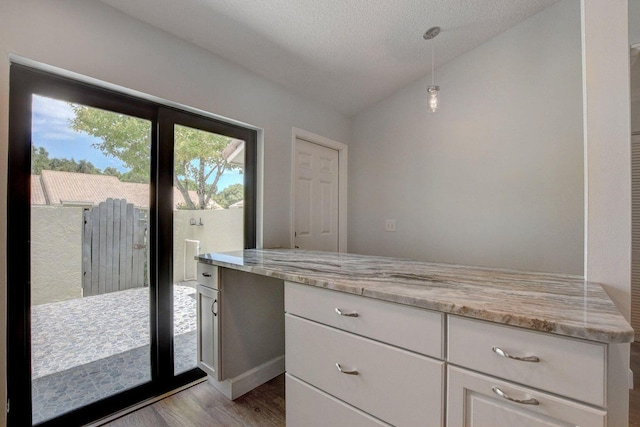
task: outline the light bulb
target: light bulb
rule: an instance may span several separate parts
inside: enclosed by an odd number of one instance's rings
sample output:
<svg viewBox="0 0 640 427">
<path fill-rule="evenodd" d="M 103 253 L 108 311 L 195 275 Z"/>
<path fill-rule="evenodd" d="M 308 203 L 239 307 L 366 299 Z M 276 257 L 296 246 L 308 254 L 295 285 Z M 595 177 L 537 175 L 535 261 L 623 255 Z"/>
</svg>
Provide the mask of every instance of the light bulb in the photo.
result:
<svg viewBox="0 0 640 427">
<path fill-rule="evenodd" d="M 439 86 L 431 85 L 427 88 L 429 95 L 428 104 L 430 112 L 436 112 L 438 108 L 439 99 L 438 101 Z"/>
</svg>

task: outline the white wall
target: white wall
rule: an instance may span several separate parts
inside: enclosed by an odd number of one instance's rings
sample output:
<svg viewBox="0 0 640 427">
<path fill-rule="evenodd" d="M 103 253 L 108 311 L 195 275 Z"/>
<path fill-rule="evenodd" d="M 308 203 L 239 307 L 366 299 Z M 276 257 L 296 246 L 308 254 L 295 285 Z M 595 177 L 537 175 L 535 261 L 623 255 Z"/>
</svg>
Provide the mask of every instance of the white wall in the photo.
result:
<svg viewBox="0 0 640 427">
<path fill-rule="evenodd" d="M 638 47 L 636 52 L 632 59 L 634 61 L 630 76 L 631 84 L 631 127 L 632 131 L 640 131 L 640 52 L 640 47 Z M 629 0 L 628 5 L 629 45 L 640 44 L 640 0 Z"/>
<path fill-rule="evenodd" d="M 631 128 L 632 132 L 640 132 L 640 52 L 635 60 L 634 64 L 630 71 L 631 100 Z"/>
<path fill-rule="evenodd" d="M 582 0 L 583 64 L 586 169 L 585 178 L 586 209 L 585 252 L 585 276 L 589 281 L 600 282 L 626 318 L 630 318 L 631 278 L 631 172 L 630 104 L 628 6 L 626 1 L 603 2 L 599 0 Z M 614 397 L 610 399 L 608 422 L 612 425 L 626 425 L 628 418 L 629 344 L 609 345 L 607 381 L 609 393 Z"/>
<path fill-rule="evenodd" d="M 175 38 L 126 17 L 94 1 L 68 0 L 2 0 L 0 4 L 0 313 L 6 313 L 6 191 L 9 67 L 8 55 L 13 53 L 181 103 L 247 122 L 265 129 L 265 246 L 288 246 L 290 127 L 296 126 L 339 141 L 349 142 L 349 120 L 297 97 L 251 73 Z M 350 242 L 350 250 L 367 248 L 367 244 L 396 249 L 402 254 L 405 243 L 412 254 L 431 254 L 433 244 L 451 254 L 455 248 L 472 261 L 471 251 L 481 252 L 485 249 L 477 242 L 491 243 L 491 234 L 478 226 L 471 230 L 470 239 L 457 230 L 424 229 L 425 222 L 440 218 L 459 226 L 459 217 L 448 221 L 446 214 L 459 208 L 480 207 L 477 216 L 510 213 L 491 212 L 491 205 L 518 199 L 511 193 L 493 195 L 485 190 L 477 194 L 459 193 L 458 199 L 437 189 L 446 186 L 453 172 L 462 173 L 476 190 L 491 188 L 499 177 L 490 167 L 499 169 L 507 159 L 493 147 L 511 148 L 496 142 L 500 129 L 489 129 L 487 123 L 497 113 L 493 110 L 480 114 L 485 105 L 478 96 L 496 94 L 501 100 L 507 96 L 505 86 L 491 84 L 486 90 L 478 84 L 489 79 L 487 73 L 505 73 L 488 63 L 483 69 L 469 64 L 476 73 L 466 77 L 477 85 L 456 81 L 463 72 L 454 68 L 460 62 L 472 62 L 464 57 L 435 71 L 442 88 L 443 113 L 429 116 L 420 105 L 426 77 L 354 119 L 354 133 L 360 137 L 356 145 L 350 144 L 350 166 L 351 194 L 350 237 L 360 240 Z M 590 254 L 591 265 L 599 268 L 601 279 L 620 290 L 615 300 L 629 299 L 629 284 L 618 275 L 630 269 L 626 262 L 609 264 L 608 251 L 625 256 L 625 243 L 615 246 L 621 234 L 628 233 L 627 213 L 616 208 L 588 217 L 587 228 L 615 224 L 614 234 L 602 236 L 603 252 Z M 621 41 L 617 37 L 601 39 L 602 56 L 591 56 L 591 63 L 613 71 L 609 83 L 627 68 L 616 49 Z M 604 123 L 604 134 L 618 134 L 625 124 L 609 120 L 610 105 L 593 103 L 586 125 Z M 621 22 L 620 2 L 611 2 L 617 5 L 613 21 L 592 19 L 585 31 L 590 34 L 626 31 L 626 18 Z M 443 139 L 443 125 L 434 120 L 455 105 L 455 99 L 463 99 L 477 110 L 459 104 L 464 119 Z M 601 169 L 602 188 L 619 187 L 628 192 L 629 183 L 614 170 Z M 388 186 L 377 175 L 382 174 L 392 181 L 398 174 L 385 167 L 391 161 L 409 177 L 412 188 Z M 5 353 L 0 351 L 0 414 L 4 414 L 6 397 Z M 384 218 L 399 219 L 397 234 L 379 234 Z M 500 253 L 509 259 L 511 246 L 508 239 L 503 248 L 488 245 L 490 258 L 476 255 L 486 261 Z M 592 139 L 587 150 L 597 159 L 599 149 L 607 149 L 608 139 Z M 371 138 L 378 118 L 387 120 L 381 128 L 385 140 Z M 511 161 L 521 163 L 531 148 L 524 147 L 524 153 L 511 149 Z M 529 49 L 511 46 L 516 61 L 524 61 Z M 524 42 L 525 47 L 547 31 L 563 30 L 545 26 Z M 608 97 L 623 98 L 621 83 L 609 87 Z M 450 249 L 446 233 L 452 233 L 465 243 Z M 520 242 L 531 232 L 511 229 L 514 241 Z M 536 79 L 526 74 L 519 78 L 521 87 L 536 83 Z M 562 230 L 573 243 L 575 220 Z M 0 342 L 5 342 L 5 315 L 0 317 Z M 593 7 L 608 8 L 610 2 L 584 0 Z M 629 161 L 628 155 L 618 150 L 612 155 L 623 163 Z M 532 166 L 523 170 L 508 168 L 515 179 L 519 173 L 531 173 Z M 363 230 L 375 227 L 376 234 L 368 241 Z M 533 235 L 531 253 L 538 253 L 538 239 Z M 586 89 L 598 88 L 600 83 L 586 80 Z M 408 224 L 417 227 L 408 234 L 403 234 Z M 464 97 L 453 83 L 470 92 Z M 508 208 L 518 211 L 514 203 L 503 203 Z M 474 137 L 475 143 L 465 142 L 464 136 Z M 453 68 L 453 75 L 445 75 L 446 67 Z M 411 236 L 419 234 L 427 236 L 419 241 Z M 561 257 L 574 255 L 552 250 Z M 464 182 L 453 180 L 454 190 Z M 479 170 L 480 159 L 487 163 L 483 169 Z M 366 168 L 366 161 L 375 166 L 373 170 Z M 575 217 L 572 210 L 561 216 Z M 591 191 L 589 197 L 595 200 L 599 196 Z M 491 203 L 483 201 L 485 197 L 494 197 Z M 418 204 L 425 212 L 413 211 Z M 4 417 L 0 417 L 0 426 L 5 424 Z M 596 12 L 605 16 L 609 10 Z M 547 264 L 545 257 L 537 262 Z M 480 136 L 487 136 L 489 145 Z M 366 185 L 368 179 L 376 185 Z"/>
<path fill-rule="evenodd" d="M 640 43 L 640 0 L 628 0 L 628 24 L 629 44 Z"/>
<path fill-rule="evenodd" d="M 585 188 L 587 196 L 586 212 L 587 224 L 585 237 L 586 241 L 585 274 L 588 280 L 604 283 L 606 289 L 628 320 L 630 311 L 631 232 L 630 92 L 629 51 L 627 27 L 628 10 L 626 2 L 603 3 L 596 0 L 583 0 L 584 42 L 583 50 L 585 91 L 584 112 L 585 116 L 586 182 Z M 613 68 L 611 64 L 622 64 Z"/>
<path fill-rule="evenodd" d="M 291 134 L 291 127 L 298 127 L 336 140 L 348 142 L 350 134 L 350 121 L 342 115 L 293 94 L 253 73 L 179 39 L 131 18 L 95 0 L 1 0 L 0 5 L 0 260 L 0 312 L 5 314 L 6 268 L 5 264 L 8 107 L 9 75 L 9 55 L 14 54 L 158 97 L 251 124 L 264 130 L 264 246 L 288 246 Z M 4 415 L 5 354 L 0 351 L 0 413 Z M 5 342 L 5 315 L 0 320 L 0 342 Z"/>
<path fill-rule="evenodd" d="M 123 14 L 97 1 L 65 0 L 52 1 L 40 0 L 5 0 L 0 7 L 0 47 L 3 79 L 8 71 L 8 54 L 12 53 L 94 78 L 243 122 L 264 129 L 265 161 L 265 223 L 271 225 L 264 231 L 265 246 L 286 245 L 288 240 L 290 137 L 292 125 L 332 138 L 345 141 L 349 140 L 350 122 L 346 117 L 297 96 L 247 70 L 241 68 L 188 43 Z M 2 88 L 5 99 L 7 87 L 5 83 Z M 3 150 L 7 141 L 4 137 L 2 143 Z"/>
<path fill-rule="evenodd" d="M 425 107 L 425 88 L 431 81 L 430 75 L 417 81 L 355 117 L 350 153 L 349 251 L 362 253 L 398 256 L 440 262 L 583 274 L 583 146 L 580 3 L 565 0 L 436 70 L 435 79 L 441 88 L 441 109 L 433 115 Z M 384 218 L 397 219 L 397 233 L 384 232 Z"/>
</svg>

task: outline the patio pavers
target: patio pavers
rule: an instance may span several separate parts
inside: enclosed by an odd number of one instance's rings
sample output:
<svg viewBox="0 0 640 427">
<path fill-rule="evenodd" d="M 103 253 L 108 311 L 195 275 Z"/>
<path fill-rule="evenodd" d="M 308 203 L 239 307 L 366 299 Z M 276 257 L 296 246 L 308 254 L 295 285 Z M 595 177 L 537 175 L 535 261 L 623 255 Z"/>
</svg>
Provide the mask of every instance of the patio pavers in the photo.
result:
<svg viewBox="0 0 640 427">
<path fill-rule="evenodd" d="M 149 342 L 149 297 L 148 288 L 137 288 L 123 291 L 32 307 L 32 394 L 34 424 L 151 380 L 150 379 Z M 196 366 L 196 311 L 195 288 L 188 286 L 174 285 L 174 316 L 175 372 L 181 372 Z"/>
</svg>

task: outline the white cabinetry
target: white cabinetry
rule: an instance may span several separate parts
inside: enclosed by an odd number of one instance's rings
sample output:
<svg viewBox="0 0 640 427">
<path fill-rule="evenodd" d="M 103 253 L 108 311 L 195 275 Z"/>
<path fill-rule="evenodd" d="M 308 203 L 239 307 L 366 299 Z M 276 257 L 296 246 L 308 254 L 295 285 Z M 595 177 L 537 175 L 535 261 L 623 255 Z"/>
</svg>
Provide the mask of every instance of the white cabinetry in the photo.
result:
<svg viewBox="0 0 640 427">
<path fill-rule="evenodd" d="M 218 316 L 218 311 L 221 303 L 218 290 L 199 284 L 197 291 L 197 321 L 198 329 L 197 350 L 198 366 L 210 376 L 218 381 L 222 380 L 218 367 L 220 356 L 219 351 L 220 347 L 219 342 L 220 338 Z"/>
<path fill-rule="evenodd" d="M 464 369 L 449 365 L 448 370 L 447 427 L 549 427 L 553 426 L 562 427 L 572 426 L 589 427 L 606 427 L 606 411 L 581 404 L 533 389 L 521 386 Z"/>
<path fill-rule="evenodd" d="M 272 278 L 214 266 L 204 263 L 198 263 L 198 291 L 197 295 L 198 331 L 198 366 L 208 374 L 209 382 L 229 398 L 234 399 L 284 372 L 284 298 L 283 281 Z"/>
<path fill-rule="evenodd" d="M 593 426 L 604 427 L 607 421 L 606 400 L 606 345 L 592 342 L 549 335 L 537 332 L 449 315 L 448 330 L 448 372 L 447 423 L 448 427 L 477 426 Z"/>
<path fill-rule="evenodd" d="M 339 399 L 341 409 L 352 407 L 347 414 L 356 418 L 364 412 L 392 425 L 401 426 L 444 426 L 444 361 L 398 347 L 398 343 L 412 346 L 406 335 L 414 333 L 418 346 L 426 352 L 440 354 L 443 331 L 443 314 L 357 297 L 343 299 L 349 295 L 287 282 L 285 286 L 286 344 L 288 383 L 300 379 L 308 388 L 304 402 L 307 407 L 313 406 L 312 399 L 319 405 L 337 404 L 326 399 L 327 394 Z M 291 400 L 287 391 L 287 424 L 292 427 L 299 425 L 300 408 L 296 398 Z M 381 330 L 367 326 L 390 316 L 413 319 L 408 323 L 393 322 L 394 332 L 387 336 L 388 326 Z M 430 330 L 433 344 L 424 346 L 421 335 Z M 369 419 L 365 418 L 360 425 L 368 425 Z"/>
<path fill-rule="evenodd" d="M 286 374 L 286 413 L 287 425 L 292 426 L 319 427 L 334 426 L 367 427 L 389 426 L 389 425 L 347 404 L 288 374 Z"/>
<path fill-rule="evenodd" d="M 634 332 L 600 285 L 572 276 L 455 266 L 340 253 L 253 249 L 239 254 L 209 254 L 198 257 L 203 263 L 220 265 L 217 275 L 200 276 L 201 284 L 219 289 L 215 327 L 216 294 L 201 293 L 201 317 L 212 326 L 201 325 L 201 333 L 211 337 L 217 327 L 220 347 L 202 345 L 200 364 L 207 370 L 219 355 L 218 369 L 209 370 L 224 379 L 214 385 L 246 383 L 245 391 L 251 389 L 250 372 L 276 360 L 284 366 L 283 354 L 286 345 L 287 420 L 290 426 L 348 425 L 469 426 L 593 426 L 620 427 L 628 424 L 629 384 L 629 344 Z"/>
<path fill-rule="evenodd" d="M 444 426 L 444 405 L 446 405 L 446 427 L 568 426 L 599 427 L 616 424 L 608 411 L 608 345 L 451 315 L 440 313 L 296 283 L 285 282 L 287 398 L 287 422 L 290 427 L 328 424 L 366 426 L 391 424 L 397 426 Z"/>
</svg>

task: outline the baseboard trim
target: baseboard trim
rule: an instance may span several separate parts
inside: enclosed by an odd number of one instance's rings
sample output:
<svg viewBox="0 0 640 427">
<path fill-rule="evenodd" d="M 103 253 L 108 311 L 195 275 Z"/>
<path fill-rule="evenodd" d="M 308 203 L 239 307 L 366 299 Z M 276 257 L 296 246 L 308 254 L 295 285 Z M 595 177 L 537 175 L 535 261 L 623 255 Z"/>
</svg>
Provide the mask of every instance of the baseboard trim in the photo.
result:
<svg viewBox="0 0 640 427">
<path fill-rule="evenodd" d="M 208 383 L 214 387 L 228 398 L 234 400 L 250 391 L 281 374 L 285 372 L 285 357 L 282 355 L 266 362 L 236 377 L 219 382 L 208 376 Z"/>
</svg>

